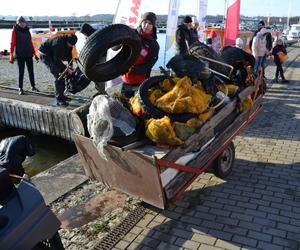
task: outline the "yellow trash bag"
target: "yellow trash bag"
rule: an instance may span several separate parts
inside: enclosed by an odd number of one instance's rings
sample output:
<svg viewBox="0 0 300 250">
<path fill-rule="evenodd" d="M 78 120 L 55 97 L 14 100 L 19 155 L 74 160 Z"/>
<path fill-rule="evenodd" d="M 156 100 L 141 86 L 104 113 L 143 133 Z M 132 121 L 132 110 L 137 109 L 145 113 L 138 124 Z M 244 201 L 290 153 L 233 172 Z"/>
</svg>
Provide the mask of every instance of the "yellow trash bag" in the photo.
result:
<svg viewBox="0 0 300 250">
<path fill-rule="evenodd" d="M 202 113 L 198 116 L 199 121 L 201 122 L 205 122 L 210 119 L 213 115 L 215 111 L 214 109 L 211 109 L 206 112 Z"/>
<path fill-rule="evenodd" d="M 163 93 L 158 89 L 150 89 L 148 93 L 149 93 L 149 100 L 154 106 L 156 103 L 157 99 L 159 99 L 162 95 L 163 97 Z"/>
<path fill-rule="evenodd" d="M 239 111 L 242 113 L 242 112 L 247 111 L 248 111 L 252 108 L 253 104 L 253 100 L 252 100 L 251 96 L 248 96 L 241 104 Z"/>
<path fill-rule="evenodd" d="M 208 107 L 211 100 L 211 96 L 206 94 L 205 92 L 197 87 L 193 87 L 191 81 L 188 77 L 183 77 L 178 81 L 173 89 L 161 97 L 156 101 L 156 106 L 164 111 L 168 113 L 173 113 L 177 114 L 184 113 L 191 113 L 198 114 L 204 112 Z"/>
<path fill-rule="evenodd" d="M 139 117 L 142 117 L 146 115 L 146 114 L 140 102 L 137 93 L 134 97 L 130 98 L 129 102 L 131 111 L 132 113 L 133 114 Z"/>
<path fill-rule="evenodd" d="M 163 81 L 159 83 L 160 87 L 166 92 L 171 91 L 173 89 L 174 85 L 174 84 L 171 83 L 169 79 L 167 79 L 163 80 Z M 181 79 L 177 77 L 173 77 L 172 79 L 175 84 Z"/>
<path fill-rule="evenodd" d="M 146 122 L 146 136 L 154 142 L 158 144 L 169 145 L 173 146 L 182 144 L 183 142 L 181 139 L 176 136 L 173 126 L 171 124 L 170 118 L 166 116 L 162 117 L 164 118 L 158 119 L 154 119 L 152 118 Z"/>
</svg>

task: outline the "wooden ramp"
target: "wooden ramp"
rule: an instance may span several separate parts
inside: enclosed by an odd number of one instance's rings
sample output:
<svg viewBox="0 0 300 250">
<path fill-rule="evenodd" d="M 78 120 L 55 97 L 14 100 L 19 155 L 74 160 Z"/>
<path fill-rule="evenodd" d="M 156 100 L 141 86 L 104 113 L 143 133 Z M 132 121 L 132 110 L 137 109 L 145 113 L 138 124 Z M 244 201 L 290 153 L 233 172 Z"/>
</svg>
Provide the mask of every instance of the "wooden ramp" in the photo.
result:
<svg viewBox="0 0 300 250">
<path fill-rule="evenodd" d="M 76 112 L 81 106 L 85 106 L 89 101 L 89 98 L 74 97 L 69 103 L 69 107 L 60 107 L 56 106 L 56 102 L 54 96 L 50 94 L 41 93 L 37 93 L 29 91 L 25 91 L 25 95 L 20 96 L 16 90 L 11 88 L 0 87 L 0 123 L 1 125 L 13 127 L 39 133 L 59 137 L 68 140 L 73 140 L 73 128 L 71 120 L 71 114 Z"/>
</svg>

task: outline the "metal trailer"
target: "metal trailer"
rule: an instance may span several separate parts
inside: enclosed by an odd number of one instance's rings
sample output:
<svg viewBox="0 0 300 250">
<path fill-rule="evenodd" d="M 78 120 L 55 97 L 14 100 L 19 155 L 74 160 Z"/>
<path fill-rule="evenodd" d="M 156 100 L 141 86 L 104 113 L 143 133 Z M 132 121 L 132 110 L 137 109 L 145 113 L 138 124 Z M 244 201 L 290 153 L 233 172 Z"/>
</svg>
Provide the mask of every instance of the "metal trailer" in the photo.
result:
<svg viewBox="0 0 300 250">
<path fill-rule="evenodd" d="M 217 174 L 221 177 L 226 177 L 231 171 L 235 156 L 233 143 L 233 139 L 253 120 L 262 109 L 263 103 L 263 91 L 264 93 L 261 76 L 256 82 L 255 86 L 250 86 L 241 91 L 238 96 L 224 107 L 208 121 L 181 146 L 176 147 L 172 149 L 165 149 L 145 144 L 145 141 L 138 141 L 123 147 L 118 147 L 111 145 L 105 146 L 104 152 L 108 160 L 101 158 L 93 142 L 90 138 L 75 133 L 74 140 L 80 156 L 83 162 L 86 175 L 93 179 L 100 181 L 111 187 L 131 195 L 139 197 L 144 201 L 163 210 L 176 201 L 195 179 L 206 170 L 214 163 Z M 237 112 L 238 105 L 244 99 L 251 94 L 253 101 L 252 109 L 241 113 Z"/>
</svg>

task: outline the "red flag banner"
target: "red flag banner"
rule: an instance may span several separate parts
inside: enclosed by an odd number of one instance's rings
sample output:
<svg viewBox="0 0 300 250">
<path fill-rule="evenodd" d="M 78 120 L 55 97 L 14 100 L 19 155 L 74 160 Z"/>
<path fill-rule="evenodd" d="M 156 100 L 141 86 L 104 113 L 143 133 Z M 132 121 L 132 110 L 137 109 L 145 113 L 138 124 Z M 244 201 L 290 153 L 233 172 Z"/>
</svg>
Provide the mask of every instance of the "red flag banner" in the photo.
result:
<svg viewBox="0 0 300 250">
<path fill-rule="evenodd" d="M 227 9 L 227 15 L 226 19 L 224 45 L 234 45 L 235 41 L 235 40 L 238 36 L 239 25 L 240 19 L 240 0 L 229 0 L 228 6 Z"/>
</svg>

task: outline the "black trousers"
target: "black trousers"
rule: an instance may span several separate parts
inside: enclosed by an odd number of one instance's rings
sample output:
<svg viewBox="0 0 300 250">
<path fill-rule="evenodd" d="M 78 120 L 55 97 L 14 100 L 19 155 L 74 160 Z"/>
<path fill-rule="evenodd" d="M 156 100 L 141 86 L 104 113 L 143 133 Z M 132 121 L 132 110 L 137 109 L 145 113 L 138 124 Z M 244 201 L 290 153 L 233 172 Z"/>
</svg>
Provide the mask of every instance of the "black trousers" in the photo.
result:
<svg viewBox="0 0 300 250">
<path fill-rule="evenodd" d="M 59 74 L 63 72 L 63 70 L 54 63 L 53 62 L 49 56 L 42 54 L 41 54 L 40 58 L 44 64 L 48 67 L 51 73 L 55 78 L 55 96 L 58 101 L 63 101 L 65 98 L 64 94 L 65 88 L 65 79 L 63 78 L 59 80 L 58 81 L 59 75 Z"/>
<path fill-rule="evenodd" d="M 27 68 L 31 85 L 33 88 L 35 85 L 34 75 L 33 66 L 33 61 L 32 57 L 27 57 L 23 58 L 21 57 L 17 57 L 17 61 L 19 72 L 19 88 L 23 89 L 23 82 L 24 76 L 25 62 L 27 67 Z"/>
<path fill-rule="evenodd" d="M 275 78 L 276 77 L 277 79 L 279 75 L 280 73 L 280 75 L 282 79 L 282 80 L 286 80 L 285 79 L 283 72 L 282 63 L 279 61 L 275 61 L 276 67 L 277 65 L 276 70 Z"/>
</svg>

